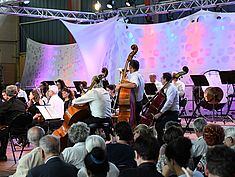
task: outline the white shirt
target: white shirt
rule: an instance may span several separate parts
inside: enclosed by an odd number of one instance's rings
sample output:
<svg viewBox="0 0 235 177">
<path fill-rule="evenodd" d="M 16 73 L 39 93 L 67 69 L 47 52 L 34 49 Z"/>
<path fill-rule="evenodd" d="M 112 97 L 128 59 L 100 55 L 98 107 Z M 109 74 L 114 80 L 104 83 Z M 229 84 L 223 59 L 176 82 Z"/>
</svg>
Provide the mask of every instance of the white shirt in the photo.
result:
<svg viewBox="0 0 235 177">
<path fill-rule="evenodd" d="M 84 159 L 87 153 L 87 151 L 85 147 L 85 142 L 79 142 L 77 143 L 72 147 L 65 148 L 62 153 L 64 161 L 75 166 L 78 169 L 82 169 L 80 168 L 84 167 Z"/>
<path fill-rule="evenodd" d="M 21 89 L 18 91 L 17 97 L 21 97 L 25 98 L 26 104 L 28 101 L 28 97 L 25 91 Z"/>
<path fill-rule="evenodd" d="M 163 113 L 167 111 L 179 111 L 179 94 L 177 88 L 171 83 L 169 83 L 167 87 L 164 90 L 165 95 L 166 93 L 166 101 L 163 107 L 160 112 Z"/>
<path fill-rule="evenodd" d="M 184 97 L 185 93 L 185 85 L 182 81 L 178 80 L 176 82 L 172 82 L 176 87 L 178 89 L 179 95 L 180 97 Z"/>
<path fill-rule="evenodd" d="M 192 147 L 192 155 L 193 157 L 197 157 L 206 153 L 207 151 L 207 145 L 204 139 L 203 140 L 203 136 L 199 136 L 201 137 L 197 137 L 199 138 L 191 143 L 193 144 Z"/>
<path fill-rule="evenodd" d="M 162 83 L 156 80 L 155 83 L 157 90 L 158 91 L 161 89 L 163 85 L 162 84 Z"/>
<path fill-rule="evenodd" d="M 94 88 L 90 90 L 85 94 L 78 98 L 73 100 L 72 102 L 73 106 L 75 104 L 81 105 L 80 104 L 90 103 L 89 104 L 92 116 L 99 118 L 106 118 L 111 117 L 111 101 L 110 96 L 108 91 L 107 91 L 103 88 Z"/>
<path fill-rule="evenodd" d="M 62 118 L 63 120 L 64 110 L 64 103 L 62 99 L 56 94 L 54 95 L 50 98 L 48 103 L 51 107 L 53 111 L 53 117 L 56 118 Z"/>
<path fill-rule="evenodd" d="M 143 100 L 144 90 L 145 83 L 143 77 L 139 72 L 140 71 L 136 71 L 130 74 L 130 82 L 135 83 L 137 87 L 134 90 L 136 98 L 136 101 L 139 102 Z"/>
</svg>

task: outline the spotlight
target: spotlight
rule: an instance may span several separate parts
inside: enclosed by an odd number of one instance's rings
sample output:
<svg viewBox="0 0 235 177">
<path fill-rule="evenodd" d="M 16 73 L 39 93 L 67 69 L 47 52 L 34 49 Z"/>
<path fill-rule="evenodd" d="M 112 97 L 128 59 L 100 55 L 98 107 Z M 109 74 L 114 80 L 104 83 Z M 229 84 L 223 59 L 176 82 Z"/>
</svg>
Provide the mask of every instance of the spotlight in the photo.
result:
<svg viewBox="0 0 235 177">
<path fill-rule="evenodd" d="M 30 3 L 30 0 L 25 0 L 22 2 L 26 5 Z"/>
<path fill-rule="evenodd" d="M 113 0 L 109 0 L 107 4 L 107 8 L 112 9 L 113 9 L 115 5 L 115 1 Z"/>
<path fill-rule="evenodd" d="M 101 5 L 99 1 L 96 1 L 95 5 L 94 3 L 94 9 L 97 11 L 99 11 L 101 7 Z"/>
<path fill-rule="evenodd" d="M 131 7 L 129 6 L 134 6 L 135 4 L 135 0 L 126 0 L 125 4 L 127 5 L 125 6 Z"/>
</svg>

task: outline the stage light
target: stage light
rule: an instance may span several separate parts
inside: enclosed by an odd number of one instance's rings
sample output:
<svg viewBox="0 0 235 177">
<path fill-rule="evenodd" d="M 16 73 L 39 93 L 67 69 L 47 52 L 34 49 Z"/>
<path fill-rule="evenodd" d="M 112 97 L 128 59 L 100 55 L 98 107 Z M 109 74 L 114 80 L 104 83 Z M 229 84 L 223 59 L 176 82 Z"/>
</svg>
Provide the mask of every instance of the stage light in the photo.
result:
<svg viewBox="0 0 235 177">
<path fill-rule="evenodd" d="M 30 0 L 26 0 L 22 2 L 25 4 L 26 5 L 30 3 Z"/>
<path fill-rule="evenodd" d="M 96 1 L 95 5 L 94 3 L 94 9 L 97 11 L 99 11 L 101 7 L 101 5 L 99 1 Z"/>
<path fill-rule="evenodd" d="M 110 9 L 114 8 L 115 4 L 115 1 L 113 0 L 109 0 L 107 4 L 107 7 Z"/>
<path fill-rule="evenodd" d="M 135 4 L 135 0 L 126 0 L 125 4 L 127 5 L 125 6 L 131 7 L 129 6 L 134 6 Z"/>
</svg>

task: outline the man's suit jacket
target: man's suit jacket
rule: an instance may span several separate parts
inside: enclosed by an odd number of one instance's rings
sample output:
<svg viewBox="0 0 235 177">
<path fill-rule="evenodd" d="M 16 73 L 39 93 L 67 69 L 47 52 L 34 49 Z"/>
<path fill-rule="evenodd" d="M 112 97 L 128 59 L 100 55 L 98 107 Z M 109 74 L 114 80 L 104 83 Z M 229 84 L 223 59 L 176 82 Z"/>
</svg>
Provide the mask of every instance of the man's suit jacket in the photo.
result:
<svg viewBox="0 0 235 177">
<path fill-rule="evenodd" d="M 144 163 L 140 164 L 137 168 L 131 168 L 121 171 L 119 177 L 163 177 L 163 175 L 159 173 L 156 169 L 156 164 L 154 163 L 146 162 L 148 163 Z"/>
<path fill-rule="evenodd" d="M 27 176 L 28 177 L 77 177 L 77 175 L 78 169 L 74 166 L 67 163 L 63 161 L 58 157 L 54 157 L 50 159 L 46 162 L 46 164 L 41 165 L 30 170 Z"/>
</svg>

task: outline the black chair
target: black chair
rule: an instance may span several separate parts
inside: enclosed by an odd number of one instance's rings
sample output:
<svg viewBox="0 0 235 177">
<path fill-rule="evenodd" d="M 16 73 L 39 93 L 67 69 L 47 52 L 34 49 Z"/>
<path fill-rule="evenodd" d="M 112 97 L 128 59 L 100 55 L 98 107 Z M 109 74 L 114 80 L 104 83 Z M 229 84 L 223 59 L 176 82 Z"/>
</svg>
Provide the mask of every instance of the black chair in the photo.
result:
<svg viewBox="0 0 235 177">
<path fill-rule="evenodd" d="M 88 125 L 90 128 L 90 130 L 91 134 L 95 134 L 96 131 L 100 129 L 101 129 L 103 130 L 105 135 L 105 139 L 108 141 L 110 140 L 110 136 L 112 133 L 112 125 L 111 127 L 110 123 L 106 122 L 104 123 L 100 122 L 102 123 L 92 123 Z"/>
<path fill-rule="evenodd" d="M 9 127 L 9 139 L 13 155 L 14 160 L 16 164 L 16 160 L 15 153 L 17 151 L 16 149 L 14 139 L 15 141 L 19 140 L 21 144 L 21 148 L 19 158 L 20 159 L 22 155 L 23 151 L 27 144 L 29 144 L 27 137 L 27 133 L 28 129 L 32 126 L 32 122 L 33 118 L 31 114 L 29 113 L 22 113 L 24 114 L 20 114 L 14 118 L 13 119 L 10 124 Z"/>
</svg>

